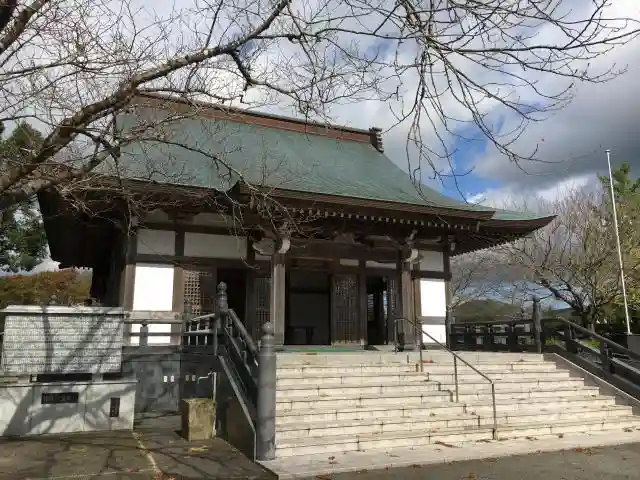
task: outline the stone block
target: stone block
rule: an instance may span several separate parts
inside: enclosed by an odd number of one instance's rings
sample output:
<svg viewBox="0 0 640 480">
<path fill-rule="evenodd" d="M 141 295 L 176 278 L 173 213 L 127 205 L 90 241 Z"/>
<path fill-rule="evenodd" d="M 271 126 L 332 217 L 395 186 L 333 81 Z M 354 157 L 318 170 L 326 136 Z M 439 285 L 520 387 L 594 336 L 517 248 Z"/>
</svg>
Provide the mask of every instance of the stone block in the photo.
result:
<svg viewBox="0 0 640 480">
<path fill-rule="evenodd" d="M 183 399 L 181 403 L 181 415 L 182 419 L 181 430 L 182 436 L 189 441 L 212 439 L 214 435 L 215 412 L 216 408 L 215 401 L 210 398 L 193 398 L 191 399 Z"/>
</svg>

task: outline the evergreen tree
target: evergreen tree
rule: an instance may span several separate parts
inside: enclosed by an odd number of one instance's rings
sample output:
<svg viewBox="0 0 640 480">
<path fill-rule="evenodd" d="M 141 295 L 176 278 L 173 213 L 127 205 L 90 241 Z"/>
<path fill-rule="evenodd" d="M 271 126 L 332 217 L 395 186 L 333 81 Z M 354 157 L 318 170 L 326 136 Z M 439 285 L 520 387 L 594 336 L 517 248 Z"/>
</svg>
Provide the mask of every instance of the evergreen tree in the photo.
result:
<svg viewBox="0 0 640 480">
<path fill-rule="evenodd" d="M 14 205 L 10 208 L 0 212 L 0 271 L 10 272 L 30 271 L 41 262 L 47 254 L 47 248 L 46 239 L 40 216 L 34 199 L 29 199 L 22 203 Z M 26 123 L 20 123 L 7 138 L 1 138 L 4 131 L 4 126 L 0 125 L 0 172 L 5 171 L 13 166 L 27 164 L 29 158 L 39 147 L 43 139 L 41 134 Z"/>
<path fill-rule="evenodd" d="M 635 324 L 640 318 L 640 178 L 632 178 L 631 167 L 627 162 L 612 172 L 622 252 L 630 314 Z M 622 323 L 624 319 L 623 301 L 621 296 L 611 308 L 611 319 L 617 323 Z M 603 187 L 610 191 L 609 177 L 599 177 Z M 611 219 L 612 212 L 610 198 L 607 204 L 607 210 Z"/>
</svg>

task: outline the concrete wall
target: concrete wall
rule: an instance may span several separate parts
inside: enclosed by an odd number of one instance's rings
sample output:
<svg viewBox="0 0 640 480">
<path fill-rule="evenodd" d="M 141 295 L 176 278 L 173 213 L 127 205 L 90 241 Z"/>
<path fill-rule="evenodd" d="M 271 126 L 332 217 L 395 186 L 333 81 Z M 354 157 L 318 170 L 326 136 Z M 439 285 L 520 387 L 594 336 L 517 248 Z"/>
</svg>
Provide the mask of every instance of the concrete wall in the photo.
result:
<svg viewBox="0 0 640 480">
<path fill-rule="evenodd" d="M 137 391 L 135 401 L 135 411 L 139 413 L 160 412 L 178 412 L 180 398 L 208 397 L 212 396 L 212 384 L 210 378 L 205 378 L 198 381 L 198 377 L 207 377 L 208 373 L 217 369 L 215 357 L 207 350 L 195 348 L 191 350 L 181 352 L 177 346 L 155 346 L 151 347 L 124 347 L 123 352 L 123 372 L 127 375 L 135 375 L 138 380 Z"/>
<path fill-rule="evenodd" d="M 0 436 L 6 436 L 112 430 L 131 430 L 133 427 L 136 380 L 120 380 L 116 381 L 40 383 L 17 383 L 0 387 Z M 78 393 L 78 403 L 42 404 L 42 395 L 53 393 Z M 109 417 L 111 398 L 120 398 L 119 417 Z"/>
</svg>

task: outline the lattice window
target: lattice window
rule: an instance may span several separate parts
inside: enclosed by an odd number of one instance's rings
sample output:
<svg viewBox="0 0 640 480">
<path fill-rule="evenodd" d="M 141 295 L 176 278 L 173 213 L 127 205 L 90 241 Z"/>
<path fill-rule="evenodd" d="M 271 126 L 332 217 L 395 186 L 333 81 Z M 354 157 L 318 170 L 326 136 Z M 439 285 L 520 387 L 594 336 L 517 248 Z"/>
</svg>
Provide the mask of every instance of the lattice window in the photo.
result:
<svg viewBox="0 0 640 480">
<path fill-rule="evenodd" d="M 271 277 L 256 277 L 254 285 L 255 291 L 255 299 L 256 303 L 255 307 L 255 321 L 253 325 L 253 338 L 257 340 L 260 338 L 262 325 L 270 320 L 270 306 L 271 284 Z"/>
<path fill-rule="evenodd" d="M 396 319 L 402 314 L 398 310 L 399 282 L 396 278 L 389 277 L 387 278 L 386 301 L 387 333 L 388 338 L 387 339 L 389 343 L 393 342 L 394 334 L 394 326 Z M 403 327 L 402 322 L 399 322 L 398 328 L 401 332 Z"/>
<path fill-rule="evenodd" d="M 375 295 L 374 293 L 368 293 L 367 296 L 367 322 L 371 322 L 375 321 L 376 310 Z"/>
<path fill-rule="evenodd" d="M 185 308 L 189 309 L 191 314 L 196 316 L 215 312 L 216 298 L 216 285 L 214 272 L 202 270 L 184 270 L 184 288 Z"/>
<path fill-rule="evenodd" d="M 358 308 L 358 279 L 356 275 L 345 274 L 335 275 L 333 282 L 333 295 L 334 320 L 335 330 L 333 333 L 333 340 L 337 342 L 354 342 L 359 341 L 358 337 L 358 325 L 359 321 Z"/>
</svg>

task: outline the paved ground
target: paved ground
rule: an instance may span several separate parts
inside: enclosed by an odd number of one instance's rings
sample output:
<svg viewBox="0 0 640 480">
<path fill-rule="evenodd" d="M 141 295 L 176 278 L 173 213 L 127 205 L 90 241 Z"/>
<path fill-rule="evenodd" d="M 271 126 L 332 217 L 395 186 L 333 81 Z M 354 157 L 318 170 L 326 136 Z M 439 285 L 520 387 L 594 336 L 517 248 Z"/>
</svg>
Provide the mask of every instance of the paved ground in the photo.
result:
<svg viewBox="0 0 640 480">
<path fill-rule="evenodd" d="M 367 472 L 347 473 L 309 477 L 304 480 L 432 480 L 606 480 L 619 480 L 636 479 L 640 477 L 640 443 L 609 447 L 584 448 L 548 453 L 534 453 L 529 455 L 460 462 L 425 466 L 421 467 L 417 465 L 403 468 L 396 468 Z"/>
<path fill-rule="evenodd" d="M 252 462 L 220 439 L 189 443 L 176 434 L 177 418 L 173 416 L 148 419 L 137 425 L 137 432 L 116 432 L 41 436 L 24 439 L 0 441 L 0 480 L 77 480 L 81 479 L 104 480 L 185 480 L 208 479 L 229 480 L 272 479 L 277 478 Z"/>
<path fill-rule="evenodd" d="M 594 432 L 590 434 L 567 434 L 560 436 L 531 437 L 508 440 L 469 442 L 463 446 L 449 445 L 444 443 L 379 451 L 365 451 L 283 458 L 261 463 L 278 474 L 280 480 L 299 479 L 375 480 L 386 478 L 403 478 L 409 474 L 412 479 L 423 478 L 437 480 L 453 479 L 458 480 L 517 480 L 542 479 L 546 480 L 605 479 L 640 478 L 640 431 L 629 429 Z M 594 452 L 603 452 L 604 460 L 598 459 L 595 467 L 583 470 L 592 476 L 582 477 L 580 467 L 588 462 Z M 549 455 L 548 459 L 539 460 L 542 455 Z M 354 473 L 369 470 L 366 475 Z M 572 476 L 563 476 L 567 472 L 572 472 Z M 527 458 L 523 463 L 519 463 L 521 458 Z M 623 450 L 628 453 L 617 454 Z M 520 465 L 530 465 L 525 468 Z"/>
</svg>

